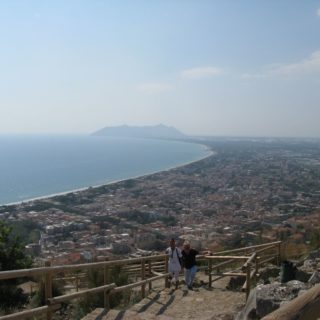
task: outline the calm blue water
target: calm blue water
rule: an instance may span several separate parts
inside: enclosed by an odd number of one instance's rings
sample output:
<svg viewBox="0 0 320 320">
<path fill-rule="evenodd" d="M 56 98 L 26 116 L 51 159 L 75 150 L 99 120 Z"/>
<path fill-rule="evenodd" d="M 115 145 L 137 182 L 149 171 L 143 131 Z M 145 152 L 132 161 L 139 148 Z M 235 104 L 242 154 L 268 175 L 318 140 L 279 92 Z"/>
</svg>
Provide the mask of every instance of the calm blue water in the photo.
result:
<svg viewBox="0 0 320 320">
<path fill-rule="evenodd" d="M 17 202 L 37 197 L 108 183 L 116 180 L 129 178 L 157 171 L 164 170 L 190 161 L 199 160 L 210 153 L 204 146 L 195 144 L 171 141 L 139 139 L 123 139 L 89 136 L 40 136 L 0 135 L 0 204 Z"/>
</svg>

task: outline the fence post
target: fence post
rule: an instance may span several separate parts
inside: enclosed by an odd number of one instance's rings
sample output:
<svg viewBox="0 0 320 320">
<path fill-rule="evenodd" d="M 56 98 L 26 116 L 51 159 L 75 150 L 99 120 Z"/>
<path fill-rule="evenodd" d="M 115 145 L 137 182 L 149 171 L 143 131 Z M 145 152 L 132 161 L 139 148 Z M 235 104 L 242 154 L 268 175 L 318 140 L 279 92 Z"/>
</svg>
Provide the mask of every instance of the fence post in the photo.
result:
<svg viewBox="0 0 320 320">
<path fill-rule="evenodd" d="M 165 273 L 168 273 L 168 256 L 165 256 Z M 168 288 L 169 287 L 169 283 L 167 275 L 165 278 L 165 288 Z"/>
<path fill-rule="evenodd" d="M 209 259 L 208 269 L 209 275 L 209 288 L 213 287 L 212 286 L 212 261 L 213 260 Z"/>
<path fill-rule="evenodd" d="M 148 262 L 148 274 L 150 278 L 152 275 L 152 262 L 150 259 Z M 150 280 L 149 285 L 149 293 L 152 289 L 152 283 Z"/>
<path fill-rule="evenodd" d="M 258 276 L 259 266 L 259 261 L 260 257 L 258 256 L 256 256 L 255 261 L 255 272 L 256 278 Z"/>
<path fill-rule="evenodd" d="M 109 291 L 105 290 L 104 291 L 104 307 L 105 309 L 109 309 L 110 307 L 110 296 Z M 108 284 L 109 280 L 109 269 L 105 264 L 104 269 L 104 285 Z M 108 259 L 106 256 L 105 261 L 108 261 Z"/>
<path fill-rule="evenodd" d="M 145 260 L 141 261 L 141 279 L 144 280 L 145 278 Z M 142 298 L 145 298 L 145 284 L 142 284 L 141 286 L 141 290 Z"/>
<path fill-rule="evenodd" d="M 78 272 L 76 272 L 76 280 L 75 278 L 76 282 L 76 292 L 80 291 L 79 290 L 79 281 Z"/>
<path fill-rule="evenodd" d="M 281 243 L 279 243 L 278 246 L 278 252 L 277 261 L 277 265 L 280 266 L 281 260 Z"/>
<path fill-rule="evenodd" d="M 250 264 L 248 264 L 246 270 L 246 302 L 247 300 L 250 292 L 251 284 L 251 271 Z"/>
<path fill-rule="evenodd" d="M 46 305 L 48 300 L 48 299 L 52 298 L 52 274 L 50 270 L 46 272 L 45 277 L 45 297 Z M 47 320 L 51 320 L 52 318 L 52 310 L 50 304 L 47 313 Z M 45 267 L 50 267 L 51 265 L 51 261 L 47 260 L 46 262 L 45 260 Z"/>
</svg>

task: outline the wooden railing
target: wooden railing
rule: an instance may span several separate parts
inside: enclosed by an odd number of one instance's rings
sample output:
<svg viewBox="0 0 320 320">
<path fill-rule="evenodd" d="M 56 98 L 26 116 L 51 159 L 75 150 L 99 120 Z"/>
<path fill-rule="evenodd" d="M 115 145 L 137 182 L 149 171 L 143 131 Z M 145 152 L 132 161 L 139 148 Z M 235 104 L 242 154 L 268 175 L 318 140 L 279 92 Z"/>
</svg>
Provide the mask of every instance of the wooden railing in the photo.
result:
<svg viewBox="0 0 320 320">
<path fill-rule="evenodd" d="M 97 262 L 84 264 L 57 266 L 51 266 L 47 261 L 44 267 L 29 269 L 6 271 L 0 272 L 0 281 L 9 279 L 42 277 L 45 287 L 44 293 L 45 297 L 46 305 L 41 307 L 15 313 L 10 315 L 0 316 L 0 320 L 9 320 L 32 319 L 35 317 L 41 316 L 48 320 L 52 319 L 53 312 L 59 308 L 61 303 L 96 293 L 104 292 L 104 307 L 109 309 L 110 301 L 109 303 L 110 295 L 137 287 L 141 287 L 141 295 L 143 299 L 146 294 L 146 285 L 148 285 L 148 291 L 152 290 L 152 282 L 157 280 L 164 279 L 164 286 L 168 287 L 168 255 L 155 255 L 146 257 L 118 260 Z M 245 277 L 246 281 L 243 287 L 248 298 L 252 280 L 257 275 L 259 267 L 265 264 L 266 262 L 276 258 L 279 263 L 280 259 L 280 250 L 281 242 L 274 242 L 266 244 L 238 249 L 220 252 L 210 256 L 198 256 L 197 259 L 202 265 L 198 268 L 208 273 L 209 277 L 209 286 L 211 287 L 213 282 L 225 276 L 238 276 Z M 85 279 L 86 275 L 82 272 L 93 269 L 103 270 L 103 285 L 98 287 L 88 289 L 88 285 L 85 289 L 79 291 L 80 285 L 79 286 L 80 279 Z M 117 287 L 114 283 L 110 283 L 109 274 L 109 270 L 116 266 L 122 266 L 122 270 L 128 274 L 132 278 L 136 277 L 136 281 L 129 284 Z M 53 281 L 58 281 L 62 279 L 69 279 L 76 282 L 76 292 L 71 293 L 58 296 L 53 296 Z M 213 265 L 214 260 L 227 260 Z M 228 268 L 233 270 L 221 272 L 222 267 L 224 269 Z M 72 276 L 66 277 L 65 273 L 73 273 Z M 275 249 L 277 251 L 267 255 L 265 254 Z M 240 261 L 246 261 L 239 267 L 238 265 Z M 58 277 L 56 276 L 63 273 L 63 276 Z M 81 269 L 81 274 L 77 273 Z M 218 277 L 213 279 L 213 275 Z"/>
<path fill-rule="evenodd" d="M 14 279 L 28 277 L 43 277 L 45 286 L 45 300 L 47 305 L 37 308 L 15 313 L 10 315 L 0 316 L 0 320 L 8 320 L 33 319 L 44 314 L 46 319 L 50 320 L 54 311 L 59 307 L 60 303 L 87 296 L 89 294 L 104 292 L 104 307 L 108 309 L 110 295 L 137 287 L 141 286 L 141 294 L 144 298 L 146 284 L 149 284 L 150 291 L 152 282 L 161 279 L 165 279 L 165 286 L 167 286 L 168 270 L 168 255 L 157 255 L 146 257 L 118 260 L 73 265 L 57 266 L 51 266 L 47 261 L 45 267 L 0 272 L 0 280 Z M 76 280 L 77 286 L 76 288 L 77 292 L 53 297 L 53 286 L 54 276 L 58 274 L 65 273 L 75 272 L 79 270 L 91 270 L 98 269 L 103 270 L 104 276 L 104 282 L 103 286 L 79 291 L 79 286 L 78 284 L 79 278 L 77 274 L 71 278 Z M 139 271 L 140 280 L 130 284 L 118 287 L 113 283 L 109 283 L 108 277 L 110 268 L 116 266 L 125 266 L 126 272 L 131 273 Z M 156 269 L 162 271 L 157 273 Z M 136 268 L 139 264 L 139 270 Z"/>
<path fill-rule="evenodd" d="M 213 282 L 227 276 L 245 277 L 245 281 L 243 285 L 242 290 L 246 292 L 246 299 L 248 298 L 251 288 L 252 280 L 258 276 L 259 268 L 272 260 L 276 260 L 277 264 L 280 264 L 281 256 L 281 241 L 268 243 L 265 244 L 247 247 L 231 250 L 218 252 L 213 255 L 205 256 L 205 259 L 209 260 L 208 269 L 209 283 L 209 287 L 211 287 Z M 227 268 L 232 270 L 222 272 L 220 269 L 225 269 Z M 238 265 L 240 261 L 244 261 L 246 263 Z M 213 264 L 214 261 L 218 261 L 219 263 Z M 220 262 L 221 260 L 225 261 Z"/>
</svg>

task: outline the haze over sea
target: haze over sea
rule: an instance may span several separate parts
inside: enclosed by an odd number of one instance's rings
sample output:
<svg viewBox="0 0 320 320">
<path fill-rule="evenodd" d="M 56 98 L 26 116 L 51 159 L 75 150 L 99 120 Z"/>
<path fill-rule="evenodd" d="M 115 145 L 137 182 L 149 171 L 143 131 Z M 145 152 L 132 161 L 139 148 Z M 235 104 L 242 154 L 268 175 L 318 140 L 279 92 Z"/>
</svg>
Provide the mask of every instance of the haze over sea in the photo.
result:
<svg viewBox="0 0 320 320">
<path fill-rule="evenodd" d="M 146 139 L 113 138 L 81 135 L 72 136 L 56 135 L 0 135 L 0 204 L 7 204 L 50 195 L 108 183 L 119 180 L 131 178 L 167 169 L 200 159 L 210 154 L 205 146 L 197 144 L 184 142 Z"/>
</svg>

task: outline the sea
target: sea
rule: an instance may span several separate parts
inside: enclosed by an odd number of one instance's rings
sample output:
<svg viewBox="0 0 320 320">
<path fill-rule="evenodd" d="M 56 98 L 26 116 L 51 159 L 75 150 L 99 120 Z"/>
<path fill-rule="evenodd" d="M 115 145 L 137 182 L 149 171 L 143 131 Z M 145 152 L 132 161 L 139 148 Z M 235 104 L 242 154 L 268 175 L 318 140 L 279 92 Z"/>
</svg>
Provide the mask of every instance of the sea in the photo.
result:
<svg viewBox="0 0 320 320">
<path fill-rule="evenodd" d="M 116 138 L 86 135 L 0 135 L 0 205 L 17 203 L 41 197 L 64 193 L 90 187 L 97 186 L 162 171 L 205 158 L 211 153 L 204 145 L 186 142 L 165 140 L 147 139 Z"/>
</svg>

